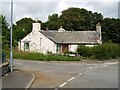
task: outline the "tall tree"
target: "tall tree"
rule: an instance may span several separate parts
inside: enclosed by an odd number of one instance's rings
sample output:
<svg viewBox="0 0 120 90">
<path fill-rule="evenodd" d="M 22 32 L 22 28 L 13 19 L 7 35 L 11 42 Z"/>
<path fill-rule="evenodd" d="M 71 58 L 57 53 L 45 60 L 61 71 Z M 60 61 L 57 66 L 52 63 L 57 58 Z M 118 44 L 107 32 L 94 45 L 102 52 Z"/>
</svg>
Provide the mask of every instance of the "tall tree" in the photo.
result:
<svg viewBox="0 0 120 90">
<path fill-rule="evenodd" d="M 75 31 L 84 30 L 82 31 L 86 30 L 95 29 L 94 24 L 97 25 L 95 24 L 102 21 L 99 21 L 103 19 L 103 16 L 99 13 L 95 12 L 95 13 L 90 12 L 92 11 L 87 11 L 86 9 L 74 8 L 69 8 L 69 9 L 62 11 L 62 16 L 61 14 L 60 19 L 63 23 L 63 26 L 66 27 L 64 28 L 69 30 L 74 29 Z"/>
<path fill-rule="evenodd" d="M 93 13 L 90 11 L 85 10 L 87 9 L 74 8 L 70 8 L 66 10 L 63 10 L 61 15 L 60 16 L 59 18 L 58 14 L 53 14 L 50 16 L 49 17 L 47 23 L 46 21 L 46 26 L 47 24 L 48 28 L 53 29 L 57 29 L 61 27 L 59 26 L 63 26 L 66 30 L 73 30 L 77 31 L 84 30 L 88 30 L 92 29 L 90 30 L 94 29 L 95 31 L 95 27 L 96 23 L 100 22 L 98 23 L 102 22 L 103 18 L 104 17 L 100 14 L 102 13 L 96 13 L 98 12 Z"/>
<path fill-rule="evenodd" d="M 16 39 L 18 41 L 23 38 L 29 33 L 32 31 L 32 23 L 35 21 L 30 18 L 23 18 L 21 19 L 20 20 L 16 22 L 16 26 L 14 23 L 13 27 L 14 39 Z"/>
<path fill-rule="evenodd" d="M 54 13 L 54 14 L 48 16 L 48 21 L 45 23 L 47 28 L 52 29 L 50 30 L 55 30 L 59 28 L 60 27 L 59 24 L 59 20 L 58 22 L 59 17 L 58 14 Z"/>
<path fill-rule="evenodd" d="M 109 41 L 110 40 L 114 43 L 120 43 L 120 19 L 110 18 L 105 18 L 103 21 L 102 26 L 103 40 L 105 41 Z"/>
<path fill-rule="evenodd" d="M 8 27 L 9 27 L 9 25 L 6 20 L 6 17 L 2 15 L 0 15 L 0 28 L 2 28 L 2 49 L 5 49 L 9 47 L 10 45 L 10 31 Z"/>
</svg>

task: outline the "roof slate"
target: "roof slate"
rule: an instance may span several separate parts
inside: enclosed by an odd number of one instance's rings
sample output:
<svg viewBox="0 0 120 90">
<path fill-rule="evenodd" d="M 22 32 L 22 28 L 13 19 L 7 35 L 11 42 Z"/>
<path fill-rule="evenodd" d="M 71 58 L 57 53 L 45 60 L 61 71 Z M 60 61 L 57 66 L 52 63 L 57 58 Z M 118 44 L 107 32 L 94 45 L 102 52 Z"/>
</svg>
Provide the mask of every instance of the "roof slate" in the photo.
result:
<svg viewBox="0 0 120 90">
<path fill-rule="evenodd" d="M 92 44 L 96 44 L 96 35 L 97 35 L 96 31 L 66 31 L 62 32 L 54 31 L 40 31 L 41 33 L 51 40 L 56 43 L 59 43 L 68 44 L 66 43 L 70 44 L 74 43 L 75 44 L 86 44 L 84 43 L 88 44 L 86 43 Z"/>
</svg>

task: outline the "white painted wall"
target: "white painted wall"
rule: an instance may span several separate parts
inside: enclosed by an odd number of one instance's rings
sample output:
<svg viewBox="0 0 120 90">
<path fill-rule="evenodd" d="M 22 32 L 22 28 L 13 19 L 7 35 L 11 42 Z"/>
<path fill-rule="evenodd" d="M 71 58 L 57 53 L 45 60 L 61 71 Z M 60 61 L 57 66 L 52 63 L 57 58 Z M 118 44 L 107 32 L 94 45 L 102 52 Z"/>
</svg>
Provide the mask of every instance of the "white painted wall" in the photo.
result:
<svg viewBox="0 0 120 90">
<path fill-rule="evenodd" d="M 24 51 L 24 42 L 25 42 L 29 41 L 29 45 L 30 47 L 29 51 L 32 52 L 36 52 L 47 53 L 47 51 L 54 53 L 56 53 L 56 45 L 53 43 L 55 42 L 53 42 L 45 36 L 39 32 L 37 33 L 33 32 L 35 33 L 32 32 L 31 33 L 21 40 L 21 51 Z M 20 41 L 19 43 L 19 46 L 18 47 L 20 51 Z"/>
<path fill-rule="evenodd" d="M 76 52 L 78 45 L 69 45 L 69 51 Z M 97 45 L 84 45 L 88 47 L 93 47 Z"/>
<path fill-rule="evenodd" d="M 84 46 L 90 47 L 94 47 L 96 45 L 86 45 Z"/>
<path fill-rule="evenodd" d="M 69 45 L 69 51 L 76 52 L 78 45 Z"/>
<path fill-rule="evenodd" d="M 40 36 L 39 41 L 39 45 L 40 47 L 40 37 L 41 39 L 41 46 L 40 51 L 43 53 L 47 53 L 48 51 L 54 53 L 56 53 L 56 48 L 55 50 L 56 47 L 54 46 L 56 46 L 53 41 L 52 41 L 42 34 L 40 32 L 39 35 Z"/>
<path fill-rule="evenodd" d="M 29 51 L 32 52 L 36 52 L 47 53 L 48 51 L 54 53 L 56 53 L 56 44 L 54 44 L 54 42 L 49 39 L 41 33 L 39 31 L 42 29 L 40 27 L 42 26 L 38 23 L 33 23 L 33 27 L 32 32 L 25 37 L 21 40 L 21 44 L 19 41 L 18 44 L 18 50 L 24 51 L 24 44 L 25 42 L 29 42 Z"/>
</svg>

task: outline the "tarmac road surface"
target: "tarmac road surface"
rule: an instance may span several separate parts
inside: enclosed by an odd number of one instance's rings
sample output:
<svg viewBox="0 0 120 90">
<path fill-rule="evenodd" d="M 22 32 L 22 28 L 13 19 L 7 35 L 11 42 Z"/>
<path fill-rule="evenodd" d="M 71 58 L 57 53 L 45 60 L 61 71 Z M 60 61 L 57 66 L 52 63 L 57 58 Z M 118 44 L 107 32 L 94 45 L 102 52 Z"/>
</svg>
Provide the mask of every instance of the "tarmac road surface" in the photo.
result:
<svg viewBox="0 0 120 90">
<path fill-rule="evenodd" d="M 95 63 L 89 64 L 85 63 L 73 62 L 53 62 L 55 61 L 47 62 L 37 61 L 19 60 L 14 60 L 14 68 L 17 69 L 26 71 L 31 72 L 36 76 L 36 78 L 31 86 L 31 88 L 56 88 L 56 90 L 59 88 L 118 88 L 118 62 L 104 63 Z"/>
</svg>

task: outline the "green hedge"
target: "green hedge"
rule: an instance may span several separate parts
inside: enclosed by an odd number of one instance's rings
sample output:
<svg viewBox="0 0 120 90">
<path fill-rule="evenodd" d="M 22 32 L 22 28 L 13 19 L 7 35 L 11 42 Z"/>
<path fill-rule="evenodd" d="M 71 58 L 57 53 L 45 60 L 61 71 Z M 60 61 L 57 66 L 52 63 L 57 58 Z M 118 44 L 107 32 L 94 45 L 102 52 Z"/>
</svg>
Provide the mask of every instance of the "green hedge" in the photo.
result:
<svg viewBox="0 0 120 90">
<path fill-rule="evenodd" d="M 79 54 L 84 57 L 89 57 L 93 55 L 93 49 L 91 47 L 87 47 L 82 45 L 78 47 L 77 50 L 78 54 Z"/>
<path fill-rule="evenodd" d="M 99 45 L 93 47 L 79 46 L 78 46 L 77 50 L 78 54 L 79 54 L 84 57 L 93 57 L 97 59 L 104 59 L 117 58 L 119 55 L 120 57 L 120 52 L 119 54 L 120 50 L 118 49 L 120 46 L 120 45 L 111 43 L 107 43 Z"/>
<path fill-rule="evenodd" d="M 50 54 L 46 54 L 46 55 L 41 53 L 29 52 L 21 52 L 16 50 L 14 51 L 13 52 L 13 58 L 16 59 L 20 59 L 33 60 L 47 61 L 80 61 L 81 60 L 80 57 L 72 57 L 60 55 Z"/>
</svg>

